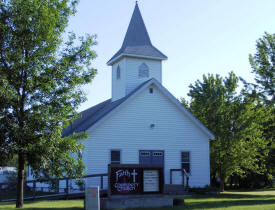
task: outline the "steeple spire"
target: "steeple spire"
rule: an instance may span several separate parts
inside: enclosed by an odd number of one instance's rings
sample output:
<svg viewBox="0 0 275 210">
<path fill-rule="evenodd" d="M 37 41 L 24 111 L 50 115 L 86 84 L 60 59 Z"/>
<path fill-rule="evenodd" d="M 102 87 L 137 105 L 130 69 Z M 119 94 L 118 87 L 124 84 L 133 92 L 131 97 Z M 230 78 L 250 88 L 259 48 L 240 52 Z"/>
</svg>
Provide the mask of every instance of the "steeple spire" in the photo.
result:
<svg viewBox="0 0 275 210">
<path fill-rule="evenodd" d="M 130 22 L 127 31 L 121 48 L 106 64 L 111 65 L 118 59 L 122 56 L 139 57 L 150 58 L 158 60 L 163 60 L 167 59 L 167 57 L 154 47 L 152 44 L 148 33 L 142 17 L 138 6 L 138 2 L 136 0 L 136 3 L 134 11 Z"/>
<path fill-rule="evenodd" d="M 122 47 L 123 48 L 127 47 L 128 46 L 137 46 L 148 45 L 152 45 L 150 38 L 143 20 L 137 3 L 136 3 L 134 11 L 129 25 L 126 33 Z"/>
</svg>

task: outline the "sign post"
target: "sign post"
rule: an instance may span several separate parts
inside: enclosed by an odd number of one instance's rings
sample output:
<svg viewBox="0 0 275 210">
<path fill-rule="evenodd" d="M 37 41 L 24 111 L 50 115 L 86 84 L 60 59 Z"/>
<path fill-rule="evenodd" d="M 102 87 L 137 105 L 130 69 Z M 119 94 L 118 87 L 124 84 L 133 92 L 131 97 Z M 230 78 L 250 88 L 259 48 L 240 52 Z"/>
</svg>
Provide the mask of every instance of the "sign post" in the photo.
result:
<svg viewBox="0 0 275 210">
<path fill-rule="evenodd" d="M 85 204 L 85 210 L 100 210 L 100 199 L 99 188 L 98 186 L 96 187 L 87 187 L 85 190 L 85 201 L 84 206 Z"/>
</svg>

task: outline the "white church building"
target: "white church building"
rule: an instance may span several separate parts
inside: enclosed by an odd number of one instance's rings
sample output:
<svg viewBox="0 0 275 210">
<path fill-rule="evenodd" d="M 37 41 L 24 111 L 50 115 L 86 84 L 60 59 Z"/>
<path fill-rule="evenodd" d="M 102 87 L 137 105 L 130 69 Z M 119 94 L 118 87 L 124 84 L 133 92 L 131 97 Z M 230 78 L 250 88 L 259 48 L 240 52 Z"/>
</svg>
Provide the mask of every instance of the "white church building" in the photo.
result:
<svg viewBox="0 0 275 210">
<path fill-rule="evenodd" d="M 130 23 L 121 48 L 107 63 L 112 69 L 112 98 L 101 103 L 86 110 L 81 113 L 81 117 L 73 122 L 68 128 L 64 130 L 63 135 L 67 136 L 77 132 L 87 131 L 89 137 L 82 142 L 85 147 L 82 155 L 84 163 L 86 164 L 86 174 L 99 174 L 108 172 L 108 164 L 147 164 L 160 166 L 164 166 L 164 176 L 165 184 L 170 184 L 170 169 L 185 169 L 190 176 L 189 181 L 189 185 L 195 187 L 202 187 L 210 184 L 210 162 L 209 141 L 215 138 L 213 134 L 182 105 L 162 84 L 162 62 L 168 58 L 152 45 L 151 41 L 142 18 L 138 5 L 136 4 Z M 173 184 L 181 184 L 182 180 L 181 173 L 173 173 Z M 95 181 L 89 184 L 101 185 Z M 107 188 L 106 181 L 103 188 Z"/>
</svg>

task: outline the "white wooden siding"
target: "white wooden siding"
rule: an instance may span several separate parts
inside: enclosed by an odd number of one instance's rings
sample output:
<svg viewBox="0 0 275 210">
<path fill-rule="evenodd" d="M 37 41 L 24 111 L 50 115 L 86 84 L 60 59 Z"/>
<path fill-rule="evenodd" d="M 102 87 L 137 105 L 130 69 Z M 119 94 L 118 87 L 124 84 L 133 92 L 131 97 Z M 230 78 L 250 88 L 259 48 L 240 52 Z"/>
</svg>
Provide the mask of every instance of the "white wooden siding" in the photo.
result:
<svg viewBox="0 0 275 210">
<path fill-rule="evenodd" d="M 122 59 L 118 62 L 112 66 L 112 101 L 118 100 L 119 99 L 125 96 L 126 92 L 126 64 L 125 59 L 126 58 Z M 117 70 L 118 64 L 120 67 L 120 79 L 117 79 Z"/>
<path fill-rule="evenodd" d="M 138 86 L 142 83 L 146 81 L 151 78 L 155 78 L 157 80 L 161 83 L 162 83 L 162 77 L 161 79 L 162 71 L 162 65 L 161 61 L 157 60 L 142 59 L 136 58 L 127 57 L 126 60 L 126 67 L 127 71 L 126 80 L 126 94 L 128 94 L 132 91 Z M 139 78 L 139 66 L 143 63 L 145 63 L 149 68 L 149 77 Z"/>
<path fill-rule="evenodd" d="M 209 143 L 208 139 L 204 133 L 174 104 L 170 102 L 168 98 L 159 90 L 153 85 L 154 90 L 153 94 L 149 94 L 149 87 L 140 93 L 135 97 L 125 102 L 106 119 L 100 123 L 96 128 L 92 128 L 88 130 L 89 138 L 84 140 L 85 150 L 83 154 L 84 162 L 87 166 L 86 174 L 107 173 L 107 166 L 110 162 L 110 149 L 121 149 L 121 164 L 135 164 L 139 163 L 139 150 L 165 150 L 165 156 L 164 164 L 165 170 L 165 184 L 169 184 L 169 172 L 170 168 L 177 169 L 181 168 L 181 151 L 190 151 L 191 174 L 190 181 L 190 186 L 204 186 L 210 183 Z M 180 182 L 181 176 L 176 176 L 178 180 L 174 180 L 175 183 Z M 100 184 L 95 182 L 88 182 L 89 185 Z M 150 128 L 150 124 L 155 124 L 154 129 Z M 105 189 L 107 183 L 105 182 Z"/>
<path fill-rule="evenodd" d="M 144 59 L 125 57 L 120 60 L 112 66 L 112 101 L 115 101 L 123 97 L 128 94 L 137 87 L 144 82 L 151 78 L 155 78 L 157 80 L 161 83 L 162 81 L 162 66 L 161 61 L 155 60 Z M 149 77 L 139 78 L 139 67 L 142 63 L 146 63 L 146 64 L 149 68 Z M 116 74 L 118 65 L 120 66 L 121 72 L 121 78 L 117 80 L 117 76 Z"/>
</svg>

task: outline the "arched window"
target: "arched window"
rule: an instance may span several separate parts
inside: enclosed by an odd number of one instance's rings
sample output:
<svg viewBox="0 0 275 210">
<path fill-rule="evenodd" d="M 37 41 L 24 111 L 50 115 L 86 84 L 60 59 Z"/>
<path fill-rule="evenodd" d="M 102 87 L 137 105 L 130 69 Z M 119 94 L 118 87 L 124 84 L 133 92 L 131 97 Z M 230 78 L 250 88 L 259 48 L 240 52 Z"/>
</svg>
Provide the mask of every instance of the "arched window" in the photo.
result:
<svg viewBox="0 0 275 210">
<path fill-rule="evenodd" d="M 139 67 L 139 78 L 144 78 L 149 77 L 149 67 L 144 63 L 142 63 Z"/>
<path fill-rule="evenodd" d="M 118 79 L 120 79 L 121 74 L 120 67 L 118 64 L 117 68 L 116 77 Z"/>
</svg>

